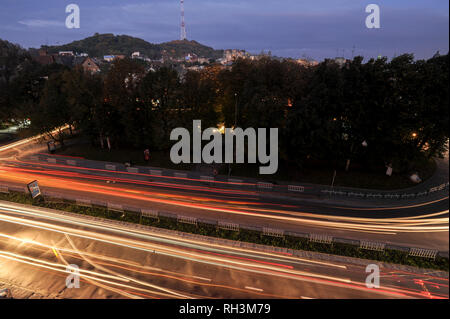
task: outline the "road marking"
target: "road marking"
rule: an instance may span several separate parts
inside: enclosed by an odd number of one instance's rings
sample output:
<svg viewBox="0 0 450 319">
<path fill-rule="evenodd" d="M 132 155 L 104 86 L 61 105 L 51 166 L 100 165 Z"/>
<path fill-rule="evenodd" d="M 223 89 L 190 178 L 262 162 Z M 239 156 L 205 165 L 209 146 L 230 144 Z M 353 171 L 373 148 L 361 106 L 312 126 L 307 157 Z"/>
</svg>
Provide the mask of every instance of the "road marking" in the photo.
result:
<svg viewBox="0 0 450 319">
<path fill-rule="evenodd" d="M 301 296 L 301 299 L 315 299 L 311 297 Z"/>
<path fill-rule="evenodd" d="M 58 256 L 57 252 L 55 248 L 52 248 L 53 251 L 56 257 L 58 258 Z"/>
<path fill-rule="evenodd" d="M 197 276 L 193 276 L 193 278 L 200 279 L 200 280 L 209 281 L 210 283 L 211 279 Z"/>
<path fill-rule="evenodd" d="M 263 289 L 256 288 L 254 287 L 246 286 L 245 289 L 254 290 L 254 291 L 263 292 Z"/>
</svg>

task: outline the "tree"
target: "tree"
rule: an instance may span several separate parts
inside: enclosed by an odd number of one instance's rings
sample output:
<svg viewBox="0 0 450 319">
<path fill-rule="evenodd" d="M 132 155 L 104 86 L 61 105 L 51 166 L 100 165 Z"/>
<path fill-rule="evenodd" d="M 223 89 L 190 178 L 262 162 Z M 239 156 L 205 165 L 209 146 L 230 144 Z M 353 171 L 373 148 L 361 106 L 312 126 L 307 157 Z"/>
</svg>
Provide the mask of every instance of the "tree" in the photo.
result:
<svg viewBox="0 0 450 319">
<path fill-rule="evenodd" d="M 108 108 L 107 115 L 111 121 L 109 125 L 109 131 L 105 132 L 109 137 L 114 139 L 118 143 L 136 146 L 140 145 L 140 133 L 141 129 L 140 114 L 140 109 L 141 103 L 139 100 L 139 94 L 138 89 L 141 81 L 146 71 L 143 66 L 129 59 L 116 60 L 113 64 L 104 81 L 104 95 L 105 107 Z"/>
<path fill-rule="evenodd" d="M 166 67 L 163 67 L 154 72 L 148 72 L 141 82 L 140 89 L 140 98 L 147 117 L 151 116 L 151 120 L 147 118 L 146 127 L 151 123 L 151 131 L 153 147 L 159 149 L 166 149 L 170 144 L 169 136 L 172 129 L 184 123 L 182 113 L 183 109 L 180 104 L 180 82 L 178 77 L 178 73 L 174 70 Z"/>
</svg>

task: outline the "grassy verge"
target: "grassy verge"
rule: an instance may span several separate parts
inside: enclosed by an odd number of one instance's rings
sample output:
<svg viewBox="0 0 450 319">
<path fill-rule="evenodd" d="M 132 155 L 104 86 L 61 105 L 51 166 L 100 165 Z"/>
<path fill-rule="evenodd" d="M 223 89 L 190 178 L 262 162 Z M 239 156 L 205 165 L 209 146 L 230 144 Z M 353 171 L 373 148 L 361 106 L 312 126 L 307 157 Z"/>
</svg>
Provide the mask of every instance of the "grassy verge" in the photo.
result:
<svg viewBox="0 0 450 319">
<path fill-rule="evenodd" d="M 187 170 L 192 170 L 195 164 L 173 164 L 170 159 L 170 151 L 152 151 L 150 160 L 148 163 L 143 160 L 143 150 L 123 149 L 114 149 L 110 151 L 93 146 L 89 144 L 73 145 L 57 151 L 58 155 L 78 156 L 93 160 L 105 161 L 123 163 L 131 161 L 136 165 L 159 167 L 168 169 Z M 332 180 L 334 170 L 325 166 L 319 167 L 310 166 L 303 169 L 281 162 L 279 168 L 276 174 L 272 175 L 259 175 L 259 164 L 232 164 L 232 175 L 238 177 L 247 177 L 263 179 L 272 182 L 280 181 L 330 185 Z M 387 190 L 401 189 L 416 185 L 411 182 L 406 174 L 394 174 L 390 177 L 385 175 L 385 168 L 381 168 L 376 171 L 369 171 L 357 167 L 355 168 L 351 167 L 350 171 L 338 170 L 336 177 L 334 186 Z M 415 167 L 421 177 L 424 181 L 434 174 L 436 167 L 435 161 L 416 163 Z M 228 165 L 222 165 L 219 174 L 228 175 Z"/>
<path fill-rule="evenodd" d="M 71 202 L 66 200 L 58 202 L 41 198 L 33 199 L 28 195 L 22 193 L 12 192 L 8 193 L 0 193 L 0 200 L 5 200 L 20 203 L 61 210 L 91 216 L 123 221 L 184 232 L 232 240 L 293 249 L 311 251 L 344 256 L 374 260 L 391 263 L 449 271 L 449 259 L 438 255 L 435 260 L 426 258 L 408 256 L 407 252 L 386 249 L 382 252 L 378 251 L 364 250 L 354 245 L 338 243 L 328 244 L 323 244 L 311 242 L 307 238 L 303 238 L 288 236 L 281 238 L 266 236 L 260 232 L 242 229 L 238 231 L 232 231 L 220 229 L 214 225 L 201 223 L 195 225 L 179 223 L 173 218 L 162 217 L 156 218 L 142 217 L 136 212 L 127 211 L 123 214 L 120 212 L 111 211 L 103 207 L 88 207 L 78 206 Z"/>
</svg>

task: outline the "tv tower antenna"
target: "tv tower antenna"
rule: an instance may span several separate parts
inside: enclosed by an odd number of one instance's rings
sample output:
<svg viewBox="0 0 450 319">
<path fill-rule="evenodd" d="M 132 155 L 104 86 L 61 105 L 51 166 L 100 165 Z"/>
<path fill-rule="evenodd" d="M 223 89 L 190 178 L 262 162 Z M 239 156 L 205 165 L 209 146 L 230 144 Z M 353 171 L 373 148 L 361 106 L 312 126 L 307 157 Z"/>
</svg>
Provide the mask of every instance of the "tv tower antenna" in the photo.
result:
<svg viewBox="0 0 450 319">
<path fill-rule="evenodd" d="M 181 40 L 186 40 L 186 31 L 185 18 L 184 1 L 185 0 L 180 0 L 181 2 L 181 36 Z"/>
</svg>

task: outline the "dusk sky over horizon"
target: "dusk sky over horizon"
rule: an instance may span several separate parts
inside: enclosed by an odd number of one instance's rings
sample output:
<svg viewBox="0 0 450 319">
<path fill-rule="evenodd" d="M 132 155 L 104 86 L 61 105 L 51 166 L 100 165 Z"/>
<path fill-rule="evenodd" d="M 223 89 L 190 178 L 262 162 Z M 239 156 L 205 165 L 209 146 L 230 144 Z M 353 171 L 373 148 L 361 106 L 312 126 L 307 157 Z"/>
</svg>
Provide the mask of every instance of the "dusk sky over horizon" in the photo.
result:
<svg viewBox="0 0 450 319">
<path fill-rule="evenodd" d="M 414 53 L 417 58 L 430 58 L 438 49 L 442 54 L 449 51 L 449 2 L 445 0 L 319 0 L 185 0 L 187 38 L 218 49 L 236 48 L 258 53 L 262 50 L 271 50 L 274 55 L 296 57 L 305 56 L 320 60 L 326 57 L 344 56 L 350 58 L 354 47 L 354 55 L 373 57 L 380 55 L 391 57 L 404 53 Z M 44 0 L 40 1 L 22 0 L 0 0 L 0 38 L 20 45 L 27 48 L 67 43 L 100 33 L 124 34 L 141 38 L 149 42 L 158 43 L 180 39 L 180 0 L 132 0 L 128 1 L 110 0 L 89 1 L 85 0 Z M 365 28 L 366 6 L 371 3 L 378 4 L 381 10 L 381 29 L 369 29 Z M 81 11 L 81 29 L 66 29 L 65 22 L 67 15 L 64 8 L 71 3 L 77 4 Z"/>
</svg>

